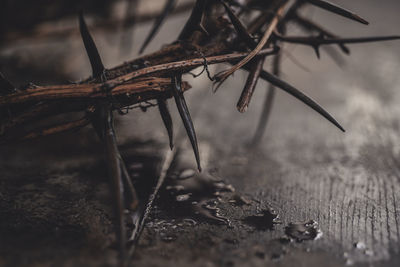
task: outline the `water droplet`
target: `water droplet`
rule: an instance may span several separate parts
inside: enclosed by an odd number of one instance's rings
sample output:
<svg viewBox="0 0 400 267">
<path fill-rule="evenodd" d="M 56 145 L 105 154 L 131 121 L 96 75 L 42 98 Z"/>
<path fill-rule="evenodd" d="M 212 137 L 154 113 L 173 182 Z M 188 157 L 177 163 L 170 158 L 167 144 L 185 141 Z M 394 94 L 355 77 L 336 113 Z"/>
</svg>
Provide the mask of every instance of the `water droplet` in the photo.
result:
<svg viewBox="0 0 400 267">
<path fill-rule="evenodd" d="M 214 183 L 215 188 L 219 190 L 216 192 L 234 192 L 235 190 L 232 185 L 228 184 L 225 183 L 221 181 L 218 181 Z"/>
<path fill-rule="evenodd" d="M 291 241 L 291 239 L 286 237 L 282 237 L 278 239 L 278 242 L 282 244 L 282 245 L 286 245 L 290 243 Z"/>
<path fill-rule="evenodd" d="M 161 240 L 165 242 L 171 242 L 176 240 L 177 238 L 177 236 L 164 233 L 161 233 L 160 236 Z"/>
<path fill-rule="evenodd" d="M 318 228 L 318 224 L 315 220 L 311 220 L 304 223 L 289 223 L 285 228 L 285 234 L 292 238 L 298 242 L 300 242 L 308 240 L 315 240 L 319 239 L 322 235 L 322 231 Z"/>
<path fill-rule="evenodd" d="M 277 261 L 281 259 L 282 258 L 282 254 L 274 253 L 272 253 L 271 258 L 272 260 Z"/>
<path fill-rule="evenodd" d="M 183 186 L 179 185 L 174 185 L 176 186 L 166 186 L 166 190 L 172 191 L 171 190 L 176 192 L 180 191 L 184 191 L 185 188 Z"/>
<path fill-rule="evenodd" d="M 278 219 L 278 215 L 271 209 L 269 210 L 263 210 L 260 215 L 250 216 L 246 217 L 243 221 L 248 225 L 252 226 L 258 230 L 264 231 L 268 230 L 272 230 L 274 229 L 274 225 L 279 223 Z"/>
<path fill-rule="evenodd" d="M 158 204 L 160 208 L 165 210 L 168 214 L 168 216 L 176 216 L 186 218 L 204 219 L 209 222 L 229 224 L 229 221 L 220 214 L 220 209 L 217 207 L 220 202 L 219 196 L 222 196 L 226 192 L 233 192 L 234 188 L 220 180 L 218 180 L 213 176 L 208 173 L 198 173 L 189 168 L 186 168 L 182 171 L 178 172 L 179 176 L 173 173 L 166 180 L 165 188 L 160 191 L 160 196 Z"/>
<path fill-rule="evenodd" d="M 251 204 L 251 201 L 242 196 L 241 196 L 237 194 L 235 194 L 229 202 L 230 203 L 236 206 L 240 206 L 249 205 Z"/>
<path fill-rule="evenodd" d="M 176 197 L 176 201 L 181 202 L 189 200 L 191 195 L 189 192 L 188 194 L 178 195 Z"/>
<path fill-rule="evenodd" d="M 366 247 L 365 243 L 361 242 L 356 242 L 355 244 L 354 242 L 354 247 L 357 249 L 366 249 Z"/>
<path fill-rule="evenodd" d="M 195 220 L 188 218 L 184 219 L 183 220 L 184 223 L 192 226 L 197 225 L 197 222 Z"/>
<path fill-rule="evenodd" d="M 265 253 L 261 251 L 257 251 L 255 252 L 255 256 L 256 256 L 261 259 L 264 259 L 265 257 Z"/>
</svg>

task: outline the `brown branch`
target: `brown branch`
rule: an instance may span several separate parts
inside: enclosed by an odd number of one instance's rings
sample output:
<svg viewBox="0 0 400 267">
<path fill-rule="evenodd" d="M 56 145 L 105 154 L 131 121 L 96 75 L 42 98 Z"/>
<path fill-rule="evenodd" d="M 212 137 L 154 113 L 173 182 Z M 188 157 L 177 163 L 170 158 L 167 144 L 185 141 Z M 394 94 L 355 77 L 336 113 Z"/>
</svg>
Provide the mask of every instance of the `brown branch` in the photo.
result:
<svg viewBox="0 0 400 267">
<path fill-rule="evenodd" d="M 338 36 L 325 29 L 321 26 L 314 22 L 298 14 L 294 14 L 293 19 L 302 27 L 308 31 L 317 31 L 321 33 L 327 37 L 335 39 L 340 37 L 338 37 Z M 350 51 L 348 47 L 343 44 L 338 44 L 338 45 L 342 51 L 346 54 L 350 54 Z"/>
<path fill-rule="evenodd" d="M 34 101 L 51 100 L 73 98 L 103 98 L 111 96 L 117 96 L 124 95 L 133 98 L 140 98 L 141 93 L 152 93 L 163 92 L 170 87 L 171 83 L 170 79 L 166 78 L 150 77 L 140 78 L 150 74 L 159 74 L 163 72 L 170 72 L 178 70 L 186 72 L 193 68 L 209 64 L 213 64 L 225 62 L 233 62 L 241 58 L 245 57 L 248 53 L 233 53 L 224 55 L 193 59 L 184 61 L 171 62 L 142 69 L 103 83 L 79 84 L 48 86 L 39 86 L 35 88 L 29 89 L 5 96 L 0 98 L 0 106 L 8 106 L 14 104 Z M 273 49 L 265 49 L 259 52 L 259 56 L 263 56 L 275 54 L 278 50 L 275 48 Z M 184 89 L 188 89 L 187 83 Z M 109 93 L 110 87 L 112 89 Z"/>
<path fill-rule="evenodd" d="M 147 100 L 171 97 L 172 87 L 170 79 L 176 72 L 184 74 L 197 67 L 212 64 L 227 62 L 235 65 L 229 70 L 217 75 L 217 83 L 221 83 L 231 74 L 239 68 L 249 69 L 247 63 L 255 58 L 280 53 L 275 49 L 262 49 L 268 42 L 276 46 L 276 40 L 319 46 L 325 44 L 339 44 L 357 42 L 377 41 L 394 39 L 398 37 L 370 38 L 327 39 L 319 37 L 295 38 L 275 34 L 274 38 L 270 38 L 280 22 L 285 23 L 294 17 L 294 13 L 303 5 L 304 1 L 298 1 L 289 7 L 285 13 L 288 0 L 276 0 L 253 21 L 250 26 L 242 25 L 240 21 L 227 5 L 224 5 L 235 27 L 241 34 L 242 38 L 238 38 L 231 26 L 223 21 L 215 20 L 215 17 L 197 14 L 188 32 L 188 36 L 196 30 L 202 20 L 209 29 L 211 35 L 205 34 L 201 37 L 196 37 L 202 45 L 188 41 L 180 41 L 167 46 L 156 52 L 133 60 L 108 70 L 94 81 L 92 77 L 79 84 L 75 84 L 51 86 L 39 86 L 0 97 L 0 108 L 12 107 L 11 117 L 5 117 L 1 123 L 2 131 L 13 128 L 23 123 L 33 121 L 56 114 L 73 111 L 82 111 L 91 105 L 96 105 L 96 101 L 107 99 L 112 102 L 114 109 L 126 107 Z M 248 34 L 264 33 L 261 39 L 253 50 L 248 53 L 244 52 L 230 52 L 247 46 L 243 42 L 243 31 L 248 30 Z M 249 103 L 258 75 L 256 72 L 250 75 L 247 88 L 239 101 L 239 109 L 243 111 Z M 312 27 L 330 37 L 336 36 L 319 27 L 314 23 Z M 198 0 L 197 4 L 201 12 L 205 0 Z M 234 13 L 247 15 L 240 11 L 247 5 L 245 4 Z M 183 83 L 183 90 L 189 89 L 189 84 Z M 297 92 L 295 96 L 302 100 L 301 94 Z M 265 73 L 260 76 L 265 79 Z M 104 77 L 106 82 L 100 82 Z M 64 103 L 67 99 L 71 100 Z"/>
<path fill-rule="evenodd" d="M 264 64 L 265 58 L 260 58 L 256 60 L 255 60 L 250 67 L 250 73 L 246 81 L 245 87 L 244 88 L 238 101 L 237 106 L 238 111 L 242 113 L 246 112 L 251 100 L 253 94 L 255 90 L 258 80 L 259 77 Z"/>
<path fill-rule="evenodd" d="M 397 40 L 400 39 L 400 36 L 385 36 L 369 37 L 347 38 L 331 38 L 327 39 L 321 36 L 315 37 L 306 37 L 284 36 L 274 31 L 274 35 L 280 40 L 285 42 L 306 45 L 317 46 L 321 45 L 342 44 L 351 44 L 360 43 L 377 42 Z"/>
<path fill-rule="evenodd" d="M 249 62 L 250 60 L 254 58 L 265 45 L 278 25 L 279 22 L 284 13 L 287 2 L 288 1 L 283 1 L 282 3 L 276 12 L 273 18 L 269 24 L 262 38 L 259 42 L 255 49 L 252 50 L 245 58 L 228 70 L 218 74 L 215 77 L 216 81 L 218 84 L 216 88 L 217 89 L 229 76 Z"/>
<path fill-rule="evenodd" d="M 226 62 L 233 62 L 237 60 L 248 56 L 248 53 L 234 53 L 222 55 L 213 56 L 202 58 L 197 58 L 174 62 L 171 62 L 141 69 L 116 78 L 107 82 L 108 86 L 113 86 L 127 82 L 135 78 L 151 74 L 159 74 L 165 72 L 173 72 L 178 70 L 181 72 L 187 72 L 194 68 L 208 64 L 208 65 Z M 277 52 L 278 52 L 277 48 L 266 48 L 268 49 L 261 50 L 258 54 L 258 56 L 263 56 L 275 54 Z"/>
<path fill-rule="evenodd" d="M 147 93 L 156 95 L 161 92 L 165 92 L 171 85 L 171 79 L 154 77 L 144 77 L 146 78 L 137 79 L 130 83 L 117 85 L 110 91 L 102 84 L 95 83 L 93 84 L 77 84 L 67 85 L 45 86 L 40 86 L 35 88 L 29 89 L 5 96 L 0 98 L 0 107 L 27 102 L 49 100 L 72 99 L 83 99 L 87 98 L 91 99 L 96 98 L 105 98 L 113 96 L 125 96 L 131 99 L 138 99 L 139 102 L 142 93 Z M 189 89 L 187 83 L 185 89 Z"/>
</svg>

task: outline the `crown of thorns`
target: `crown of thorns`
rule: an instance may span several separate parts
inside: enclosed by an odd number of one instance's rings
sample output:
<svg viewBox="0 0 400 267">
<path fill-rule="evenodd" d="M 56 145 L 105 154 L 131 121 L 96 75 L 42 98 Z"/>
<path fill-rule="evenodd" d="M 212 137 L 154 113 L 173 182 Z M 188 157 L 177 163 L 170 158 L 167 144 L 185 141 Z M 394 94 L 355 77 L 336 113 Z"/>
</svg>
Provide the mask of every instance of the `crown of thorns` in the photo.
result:
<svg viewBox="0 0 400 267">
<path fill-rule="evenodd" d="M 82 13 L 79 14 L 79 26 L 82 39 L 92 67 L 92 76 L 82 82 L 49 86 L 39 86 L 31 84 L 17 89 L 0 72 L 0 143 L 7 143 L 21 141 L 81 128 L 90 124 L 95 130 L 104 146 L 110 177 L 115 189 L 114 195 L 117 215 L 117 233 L 122 260 L 133 253 L 126 253 L 125 220 L 124 210 L 135 211 L 138 205 L 137 195 L 117 146 L 113 121 L 113 113 L 125 114 L 130 109 L 139 107 L 144 110 L 148 107 L 157 106 L 167 131 L 171 150 L 173 146 L 173 129 L 172 120 L 167 104 L 167 99 L 174 99 L 188 137 L 191 143 L 199 170 L 201 170 L 196 134 L 184 96 L 184 92 L 192 87 L 182 79 L 182 75 L 191 73 L 193 69 L 203 66 L 204 70 L 212 82 L 214 91 L 231 75 L 240 68 L 248 71 L 248 76 L 237 104 L 238 111 L 246 112 L 259 78 L 268 82 L 271 86 L 266 98 L 259 126 L 253 139 L 254 143 L 259 142 L 265 129 L 276 88 L 280 89 L 293 96 L 317 112 L 342 131 L 343 127 L 323 108 L 300 90 L 279 78 L 282 52 L 279 48 L 282 43 L 290 43 L 309 46 L 320 56 L 320 46 L 335 45 L 345 54 L 350 54 L 349 44 L 399 39 L 399 36 L 351 38 L 341 38 L 298 12 L 301 8 L 310 4 L 359 23 L 368 24 L 366 20 L 348 10 L 324 0 L 299 0 L 295 1 L 281 0 L 266 1 L 260 0 L 197 0 L 190 16 L 175 42 L 164 47 L 158 51 L 138 58 L 110 69 L 105 68 L 93 39 L 90 34 Z M 81 119 L 38 128 L 33 126 L 27 131 L 25 125 L 33 125 L 40 120 L 70 112 L 80 112 L 84 114 Z M 176 4 L 176 0 L 168 0 L 140 50 L 143 52 Z M 287 23 L 294 23 L 310 34 L 303 36 L 287 36 L 286 31 Z M 208 64 L 229 63 L 232 67 L 213 76 L 209 73 Z M 262 68 L 267 57 L 272 57 L 273 67 L 272 74 Z"/>
</svg>

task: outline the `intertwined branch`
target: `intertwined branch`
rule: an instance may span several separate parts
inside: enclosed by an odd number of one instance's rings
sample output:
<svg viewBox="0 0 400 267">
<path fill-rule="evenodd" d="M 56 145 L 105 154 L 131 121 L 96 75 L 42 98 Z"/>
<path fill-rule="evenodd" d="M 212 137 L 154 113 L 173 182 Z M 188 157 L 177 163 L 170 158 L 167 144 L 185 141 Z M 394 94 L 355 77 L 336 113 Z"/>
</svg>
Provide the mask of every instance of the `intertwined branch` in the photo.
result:
<svg viewBox="0 0 400 267">
<path fill-rule="evenodd" d="M 348 44 L 399 39 L 399 36 L 356 38 L 340 38 L 335 34 L 309 19 L 299 14 L 299 10 L 309 4 L 363 24 L 369 23 L 352 12 L 324 0 L 299 0 L 295 1 L 281 0 L 197 0 L 190 16 L 175 42 L 166 46 L 154 53 L 146 55 L 110 69 L 105 69 L 98 51 L 82 16 L 79 17 L 81 35 L 92 66 L 92 76 L 80 83 L 51 86 L 42 86 L 30 85 L 23 88 L 16 88 L 1 75 L 0 80 L 1 142 L 20 141 L 79 128 L 92 124 L 104 146 L 111 179 L 114 187 L 115 203 L 118 220 L 117 235 L 120 241 L 121 258 L 126 258 L 126 245 L 124 210 L 127 208 L 134 212 L 138 204 L 135 190 L 117 147 L 113 122 L 113 114 L 116 110 L 121 114 L 133 107 L 153 101 L 149 106 L 158 106 L 162 118 L 168 133 L 171 149 L 173 145 L 173 136 L 172 121 L 167 104 L 167 99 L 173 97 L 193 148 L 199 170 L 201 169 L 196 134 L 183 93 L 191 86 L 182 80 L 182 75 L 187 74 L 195 68 L 202 66 L 214 84 L 215 90 L 237 70 L 243 69 L 249 72 L 243 91 L 237 104 L 237 108 L 241 113 L 247 110 L 259 78 L 271 84 L 254 142 L 259 142 L 265 129 L 273 101 L 275 88 L 285 91 L 310 107 L 343 131 L 342 127 L 329 113 L 303 92 L 279 78 L 282 51 L 278 48 L 284 43 L 292 43 L 310 46 L 314 49 L 319 57 L 319 47 L 325 45 L 335 45 L 346 54 L 350 53 Z M 35 123 L 57 115 L 72 112 L 82 112 L 82 119 L 36 128 Z M 175 5 L 175 0 L 168 0 L 143 45 L 140 51 L 144 50 Z M 287 34 L 286 25 L 292 22 L 316 36 L 312 35 L 294 37 Z M 209 73 L 208 65 L 228 62 L 232 67 L 213 76 Z M 263 69 L 264 62 L 273 56 L 273 74 Z M 26 130 L 26 125 L 33 126 Z"/>
</svg>

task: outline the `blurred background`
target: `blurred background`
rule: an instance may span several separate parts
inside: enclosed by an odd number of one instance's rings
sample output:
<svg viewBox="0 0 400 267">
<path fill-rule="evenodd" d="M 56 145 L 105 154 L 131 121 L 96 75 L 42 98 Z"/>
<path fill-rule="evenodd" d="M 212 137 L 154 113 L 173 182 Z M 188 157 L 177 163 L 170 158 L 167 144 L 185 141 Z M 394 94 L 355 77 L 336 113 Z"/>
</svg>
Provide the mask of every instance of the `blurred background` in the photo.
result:
<svg viewBox="0 0 400 267">
<path fill-rule="evenodd" d="M 243 196 L 252 200 L 250 207 L 237 210 L 221 204 L 222 213 L 231 219 L 233 228 L 205 223 L 173 227 L 177 218 L 166 218 L 160 225 L 150 224 L 145 230 L 133 262 L 137 266 L 187 265 L 204 266 L 341 266 L 345 264 L 359 266 L 398 266 L 400 249 L 400 120 L 400 75 L 400 42 L 351 45 L 351 55 L 334 59 L 323 49 L 319 61 L 310 47 L 287 45 L 283 47 L 283 79 L 301 89 L 328 110 L 347 130 L 343 134 L 310 109 L 284 92 L 278 92 L 263 141 L 256 149 L 249 149 L 248 145 L 256 128 L 268 85 L 260 81 L 249 109 L 244 115 L 235 108 L 247 74 L 240 70 L 223 85 L 216 94 L 212 93 L 212 84 L 204 75 L 194 80 L 190 75 L 183 77 L 194 87 L 186 95 L 195 126 L 206 171 L 211 170 Z M 109 248 L 112 231 L 108 201 L 101 201 L 107 193 L 106 176 L 101 163 L 101 150 L 91 128 L 77 132 L 59 135 L 14 146 L 6 146 L 1 149 L 0 210 L 0 266 L 89 266 L 114 265 L 115 251 Z M 0 71 L 17 86 L 31 82 L 42 85 L 78 81 L 90 76 L 90 66 L 78 30 L 77 11 L 83 9 L 106 68 L 110 68 L 138 56 L 138 51 L 165 1 L 157 0 L 139 1 L 137 9 L 130 8 L 130 1 L 48 1 L 2 0 L 0 6 Z M 304 13 L 342 37 L 398 35 L 400 31 L 400 3 L 394 0 L 376 1 L 372 0 L 332 1 L 363 16 L 370 22 L 369 26 L 358 24 L 313 7 L 305 8 Z M 151 108 L 145 113 L 135 110 L 117 120 L 118 141 L 129 165 L 135 164 L 136 154 L 164 156 L 168 139 L 157 110 Z M 181 0 L 144 53 L 150 53 L 175 40 L 189 15 L 194 1 Z M 285 245 L 278 241 L 285 235 L 285 224 L 306 220 L 316 220 L 323 235 L 319 240 Z M 272 231 L 249 230 L 242 222 L 244 213 L 273 207 L 282 222 Z M 175 138 L 182 142 L 182 149 L 188 146 L 185 135 L 178 131 Z M 179 129 L 180 119 L 171 101 L 175 124 Z M 171 242 L 167 242 L 160 237 L 166 234 L 178 236 Z M 288 32 L 298 35 L 303 33 L 293 24 Z M 212 74 L 227 67 L 222 65 L 211 68 Z M 186 161 L 194 165 L 194 159 L 189 153 Z"/>
</svg>

